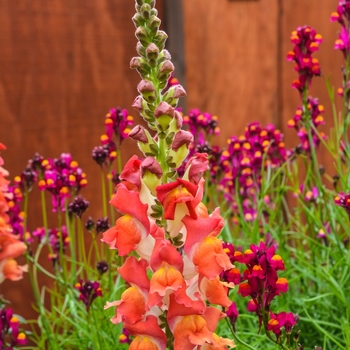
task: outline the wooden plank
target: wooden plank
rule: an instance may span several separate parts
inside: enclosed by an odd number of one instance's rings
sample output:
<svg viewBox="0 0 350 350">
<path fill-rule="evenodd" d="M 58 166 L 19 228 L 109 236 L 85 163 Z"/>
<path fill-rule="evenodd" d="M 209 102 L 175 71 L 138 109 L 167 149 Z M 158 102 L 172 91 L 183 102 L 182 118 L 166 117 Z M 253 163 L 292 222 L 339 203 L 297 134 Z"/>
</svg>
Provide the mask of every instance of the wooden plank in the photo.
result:
<svg viewBox="0 0 350 350">
<path fill-rule="evenodd" d="M 242 133 L 247 123 L 257 120 L 264 124 L 277 120 L 277 96 L 278 92 L 277 83 L 277 25 L 278 5 L 277 0 L 249 1 L 227 1 L 193 0 L 184 2 L 185 53 L 186 61 L 186 74 L 188 98 L 188 108 L 197 108 L 218 115 L 221 127 L 221 134 L 220 143 L 224 144 L 230 135 Z"/>
<path fill-rule="evenodd" d="M 88 214 L 96 219 L 102 216 L 102 208 L 99 167 L 91 160 L 91 152 L 94 146 L 99 145 L 99 139 L 104 130 L 104 116 L 111 107 L 122 106 L 135 116 L 136 122 L 140 122 L 136 112 L 132 110 L 131 105 L 137 94 L 136 86 L 140 79 L 137 73 L 129 68 L 130 59 L 135 55 L 136 39 L 134 35 L 135 28 L 131 20 L 134 13 L 134 1 L 114 0 L 97 0 L 93 1 L 79 0 L 1 0 L 0 5 L 0 120 L 0 139 L 9 149 L 2 154 L 12 177 L 23 171 L 28 159 L 38 152 L 47 157 L 57 157 L 63 152 L 71 152 L 88 176 L 89 184 L 82 194 L 91 202 Z M 31 305 L 33 298 L 29 293 L 29 276 L 17 283 L 5 283 L 1 285 L 1 293 L 13 301 L 13 309 L 25 317 L 34 317 Z M 41 215 L 40 202 L 36 200 L 29 203 L 29 226 L 32 231 L 39 224 Z M 123 152 L 124 161 L 138 150 L 132 140 L 127 140 Z M 162 11 L 162 1 L 158 1 L 158 8 Z M 40 283 L 48 283 L 45 279 Z"/>
</svg>

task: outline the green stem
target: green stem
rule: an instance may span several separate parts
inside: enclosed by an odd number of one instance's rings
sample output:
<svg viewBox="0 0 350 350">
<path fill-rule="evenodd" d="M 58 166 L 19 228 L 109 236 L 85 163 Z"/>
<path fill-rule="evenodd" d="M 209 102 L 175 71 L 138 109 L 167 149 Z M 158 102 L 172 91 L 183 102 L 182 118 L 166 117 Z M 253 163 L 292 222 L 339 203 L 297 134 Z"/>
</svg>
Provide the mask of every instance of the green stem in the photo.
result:
<svg viewBox="0 0 350 350">
<path fill-rule="evenodd" d="M 254 350 L 256 350 L 253 347 L 246 343 L 238 337 L 236 333 L 234 331 L 231 322 L 230 324 L 230 320 L 226 317 L 225 319 L 228 326 L 235 340 L 235 341 L 249 349 Z"/>
</svg>

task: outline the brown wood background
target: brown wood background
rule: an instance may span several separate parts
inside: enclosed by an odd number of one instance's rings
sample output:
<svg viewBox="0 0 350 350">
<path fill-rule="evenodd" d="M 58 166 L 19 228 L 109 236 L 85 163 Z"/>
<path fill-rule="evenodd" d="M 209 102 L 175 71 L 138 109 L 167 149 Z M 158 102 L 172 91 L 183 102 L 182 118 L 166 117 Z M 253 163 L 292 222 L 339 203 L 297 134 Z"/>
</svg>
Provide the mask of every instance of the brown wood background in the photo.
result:
<svg viewBox="0 0 350 350">
<path fill-rule="evenodd" d="M 104 130 L 103 123 L 105 113 L 113 106 L 125 107 L 139 120 L 130 106 L 136 94 L 137 74 L 129 69 L 129 61 L 135 54 L 136 41 L 131 18 L 134 12 L 134 2 L 130 0 L 0 0 L 0 141 L 6 144 L 9 149 L 2 154 L 12 177 L 20 172 L 36 151 L 47 157 L 56 157 L 62 152 L 70 152 L 88 175 L 89 185 L 84 194 L 91 204 L 90 214 L 96 218 L 102 216 L 101 199 L 98 195 L 100 183 L 98 167 L 91 159 L 91 149 L 99 143 L 99 137 Z M 218 141 L 222 146 L 230 135 L 242 133 L 247 123 L 257 120 L 264 124 L 274 122 L 286 135 L 288 145 L 296 135 L 285 126 L 299 104 L 298 93 L 290 88 L 292 80 L 296 78 L 292 63 L 286 62 L 285 55 L 292 47 L 289 41 L 290 32 L 299 25 L 309 24 L 325 37 L 318 56 L 325 76 L 332 73 L 332 81 L 338 88 L 340 81 L 341 54 L 332 50 L 339 26 L 329 22 L 330 13 L 336 9 L 338 0 L 259 0 L 255 1 L 203 0 L 182 0 L 183 13 L 169 14 L 175 16 L 182 15 L 185 57 L 176 59 L 185 64 L 185 84 L 188 93 L 187 106 L 218 114 L 222 132 Z M 15 311 L 27 317 L 33 316 L 30 304 L 29 278 L 25 277 L 21 282 L 2 284 L 0 292 L 12 301 Z M 312 94 L 319 97 L 326 108 L 326 121 L 331 124 L 331 116 L 324 78 L 315 78 Z M 127 141 L 123 152 L 124 160 L 135 152 L 134 143 Z M 38 216 L 38 205 L 31 203 L 30 212 L 32 229 Z M 161 13 L 165 2 L 167 11 L 172 11 L 171 3 L 179 0 L 162 0 L 157 2 Z M 174 24 L 171 28 L 170 38 L 181 33 Z"/>
</svg>

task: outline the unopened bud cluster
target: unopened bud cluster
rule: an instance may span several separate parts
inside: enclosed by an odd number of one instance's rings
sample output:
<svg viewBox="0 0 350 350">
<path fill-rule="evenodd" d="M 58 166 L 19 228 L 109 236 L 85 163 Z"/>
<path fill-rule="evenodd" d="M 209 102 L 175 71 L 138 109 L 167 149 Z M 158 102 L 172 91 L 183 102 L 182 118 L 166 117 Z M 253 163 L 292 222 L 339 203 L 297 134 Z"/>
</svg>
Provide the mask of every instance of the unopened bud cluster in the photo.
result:
<svg viewBox="0 0 350 350">
<path fill-rule="evenodd" d="M 146 157 L 154 157 L 164 171 L 164 182 L 168 178 L 173 178 L 176 174 L 175 170 L 187 156 L 189 143 L 193 140 L 193 136 L 188 132 L 181 130 L 183 120 L 181 114 L 175 109 L 178 103 L 179 98 L 186 95 L 184 88 L 178 84 L 166 88 L 174 69 L 169 52 L 164 48 L 167 37 L 166 33 L 159 29 L 161 21 L 157 16 L 157 11 L 154 7 L 155 1 L 136 1 L 136 13 L 133 18 L 136 29 L 135 34 L 138 40 L 136 49 L 139 56 L 132 58 L 130 66 L 138 71 L 142 79 L 138 85 L 139 96 L 135 99 L 133 106 L 148 124 L 151 130 L 157 132 L 157 138 L 153 138 L 149 132 L 139 125 L 129 132 L 129 136 L 138 142 L 139 147 Z"/>
</svg>

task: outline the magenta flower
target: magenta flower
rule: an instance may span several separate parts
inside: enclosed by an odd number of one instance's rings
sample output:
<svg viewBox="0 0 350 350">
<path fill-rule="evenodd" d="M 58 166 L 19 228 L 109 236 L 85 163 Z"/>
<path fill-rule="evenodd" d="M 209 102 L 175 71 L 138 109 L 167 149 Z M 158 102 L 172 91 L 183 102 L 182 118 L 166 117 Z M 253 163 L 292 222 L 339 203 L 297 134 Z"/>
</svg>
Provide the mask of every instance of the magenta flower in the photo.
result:
<svg viewBox="0 0 350 350">
<path fill-rule="evenodd" d="M 287 60 L 296 62 L 295 69 L 299 75 L 298 79 L 293 81 L 292 87 L 298 89 L 301 94 L 306 89 L 310 87 L 311 81 L 314 76 L 319 76 L 321 72 L 318 59 L 312 57 L 313 52 L 317 51 L 320 44 L 323 40 L 321 35 L 316 33 L 315 29 L 308 26 L 304 26 L 302 27 L 298 27 L 291 35 L 291 41 L 294 46 L 293 50 L 287 53 Z"/>
<path fill-rule="evenodd" d="M 322 115 L 324 112 L 324 106 L 320 104 L 317 98 L 308 97 L 307 101 L 308 111 L 304 113 L 302 107 L 298 107 L 295 113 L 294 118 L 288 121 L 288 127 L 293 128 L 297 131 L 297 135 L 301 142 L 298 149 L 306 153 L 310 153 L 311 152 L 309 139 L 304 123 L 307 118 L 309 118 L 312 125 L 316 128 L 321 125 L 326 124 Z M 320 138 L 313 128 L 311 128 L 312 147 L 318 147 L 321 141 L 321 137 L 324 141 L 327 137 L 323 132 L 319 132 Z"/>
<path fill-rule="evenodd" d="M 19 321 L 17 317 L 13 315 L 12 309 L 1 308 L 0 311 L 0 349 L 12 349 L 17 346 L 26 344 L 26 336 L 24 332 L 20 332 L 20 327 Z"/>
</svg>

